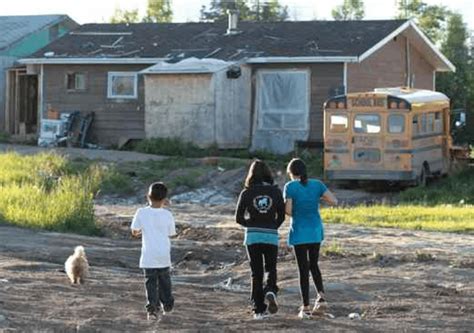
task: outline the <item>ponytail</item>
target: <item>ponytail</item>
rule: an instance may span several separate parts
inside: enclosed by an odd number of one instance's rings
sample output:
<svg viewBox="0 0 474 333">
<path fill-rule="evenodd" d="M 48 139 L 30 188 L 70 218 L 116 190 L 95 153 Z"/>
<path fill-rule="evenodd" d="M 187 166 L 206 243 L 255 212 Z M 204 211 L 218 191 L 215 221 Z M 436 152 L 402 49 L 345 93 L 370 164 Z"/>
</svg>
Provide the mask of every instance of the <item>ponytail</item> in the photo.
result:
<svg viewBox="0 0 474 333">
<path fill-rule="evenodd" d="M 302 185 L 306 185 L 308 183 L 308 179 L 306 167 L 305 163 L 300 159 L 298 158 L 293 158 L 289 163 L 287 168 L 287 172 L 292 174 L 292 175 L 300 177 L 300 181 Z"/>
</svg>

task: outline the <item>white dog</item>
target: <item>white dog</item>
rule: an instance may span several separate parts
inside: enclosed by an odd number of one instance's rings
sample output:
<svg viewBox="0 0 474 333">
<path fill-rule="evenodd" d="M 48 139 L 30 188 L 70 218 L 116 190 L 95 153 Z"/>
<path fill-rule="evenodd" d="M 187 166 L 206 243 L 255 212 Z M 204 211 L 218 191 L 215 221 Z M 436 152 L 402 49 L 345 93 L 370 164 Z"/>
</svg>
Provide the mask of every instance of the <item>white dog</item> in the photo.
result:
<svg viewBox="0 0 474 333">
<path fill-rule="evenodd" d="M 66 273 L 70 280 L 74 284 L 82 284 L 87 276 L 88 274 L 89 267 L 88 263 L 83 246 L 77 246 L 74 251 L 74 254 L 69 257 L 65 263 L 65 269 Z"/>
</svg>

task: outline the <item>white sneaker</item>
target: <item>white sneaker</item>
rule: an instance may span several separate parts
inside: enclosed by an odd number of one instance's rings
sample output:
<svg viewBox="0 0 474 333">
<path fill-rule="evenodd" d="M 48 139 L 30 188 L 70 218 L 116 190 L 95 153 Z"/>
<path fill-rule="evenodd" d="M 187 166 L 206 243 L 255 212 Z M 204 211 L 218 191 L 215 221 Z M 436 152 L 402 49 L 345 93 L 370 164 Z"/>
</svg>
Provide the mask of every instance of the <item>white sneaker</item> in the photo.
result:
<svg viewBox="0 0 474 333">
<path fill-rule="evenodd" d="M 275 293 L 271 292 L 267 292 L 265 296 L 265 298 L 268 302 L 268 311 L 270 314 L 274 314 L 278 312 L 278 305 Z"/>
<path fill-rule="evenodd" d="M 329 306 L 325 299 L 321 296 L 319 296 L 316 300 L 312 312 L 315 313 L 323 313 L 327 311 Z"/>
<path fill-rule="evenodd" d="M 298 314 L 298 318 L 303 319 L 310 319 L 312 315 L 311 311 L 307 308 L 301 307 L 299 312 Z"/>
<path fill-rule="evenodd" d="M 269 317 L 269 314 L 265 312 L 266 313 L 258 313 L 254 314 L 253 318 L 255 319 L 253 320 L 263 320 Z"/>
</svg>

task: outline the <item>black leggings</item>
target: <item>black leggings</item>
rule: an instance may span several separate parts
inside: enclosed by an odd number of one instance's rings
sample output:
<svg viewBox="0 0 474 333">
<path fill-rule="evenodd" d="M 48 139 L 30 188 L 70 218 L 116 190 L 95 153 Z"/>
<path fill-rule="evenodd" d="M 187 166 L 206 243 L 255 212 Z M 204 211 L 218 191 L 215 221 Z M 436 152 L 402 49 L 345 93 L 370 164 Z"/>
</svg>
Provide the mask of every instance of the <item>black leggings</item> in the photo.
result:
<svg viewBox="0 0 474 333">
<path fill-rule="evenodd" d="M 318 292 L 324 292 L 323 283 L 321 273 L 319 269 L 318 262 L 319 253 L 320 247 L 320 243 L 313 243 L 309 244 L 294 245 L 294 249 L 299 271 L 300 285 L 301 296 L 302 296 L 304 306 L 309 306 L 309 274 L 310 270 L 313 280 Z"/>
</svg>

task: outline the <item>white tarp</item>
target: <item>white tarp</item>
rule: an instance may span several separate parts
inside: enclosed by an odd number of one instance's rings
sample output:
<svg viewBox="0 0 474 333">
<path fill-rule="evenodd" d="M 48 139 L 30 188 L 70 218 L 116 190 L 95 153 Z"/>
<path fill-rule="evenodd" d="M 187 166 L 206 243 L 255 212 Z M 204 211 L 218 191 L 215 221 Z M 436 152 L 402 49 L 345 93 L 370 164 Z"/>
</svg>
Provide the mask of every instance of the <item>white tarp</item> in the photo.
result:
<svg viewBox="0 0 474 333">
<path fill-rule="evenodd" d="M 140 72 L 142 74 L 168 74 L 191 73 L 214 73 L 227 68 L 233 65 L 233 62 L 228 62 L 218 59 L 209 58 L 201 59 L 190 57 L 192 58 L 187 58 L 179 62 L 175 63 L 160 62 L 150 67 L 145 69 Z"/>
<path fill-rule="evenodd" d="M 258 72 L 257 81 L 257 112 L 255 128 L 252 144 L 252 150 L 268 150 L 277 153 L 287 153 L 294 150 L 295 142 L 301 140 L 307 140 L 309 133 L 309 108 L 310 100 L 309 96 L 310 92 L 309 83 L 310 78 L 309 71 L 303 70 L 262 70 Z"/>
</svg>

